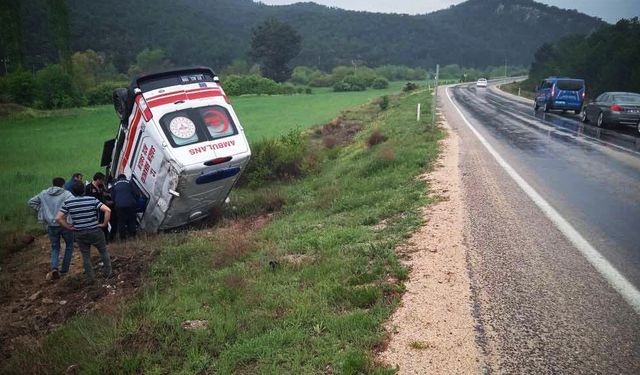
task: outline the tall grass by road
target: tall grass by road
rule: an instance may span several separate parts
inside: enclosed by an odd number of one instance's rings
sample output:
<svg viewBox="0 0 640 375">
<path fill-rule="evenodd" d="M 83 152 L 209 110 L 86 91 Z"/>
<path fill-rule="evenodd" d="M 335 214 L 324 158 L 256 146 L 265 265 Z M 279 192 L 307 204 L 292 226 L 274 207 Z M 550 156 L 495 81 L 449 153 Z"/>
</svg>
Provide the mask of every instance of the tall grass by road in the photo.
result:
<svg viewBox="0 0 640 375">
<path fill-rule="evenodd" d="M 48 336 L 42 346 L 27 345 L 6 364 L 5 373 L 62 372 L 69 364 L 78 364 L 83 373 L 109 373 L 182 374 L 205 373 L 229 374 L 394 373 L 376 365 L 373 360 L 373 350 L 384 341 L 383 321 L 391 314 L 407 274 L 394 251 L 395 247 L 421 223 L 419 207 L 429 202 L 426 184 L 416 178 L 436 159 L 440 130 L 415 121 L 415 108 L 419 101 L 428 110 L 431 97 L 426 91 L 391 99 L 385 113 L 374 103 L 347 112 L 341 117 L 344 123 L 357 123 L 363 128 L 351 144 L 343 147 L 319 142 L 322 131 L 311 132 L 313 151 L 319 164 L 315 174 L 293 183 L 275 183 L 256 189 L 235 190 L 232 197 L 239 215 L 250 214 L 257 201 L 280 201 L 282 206 L 263 227 L 254 229 L 237 223 L 226 227 L 165 236 L 144 287 L 137 297 L 115 312 L 94 312 L 81 316 Z M 185 331 L 180 325 L 187 320 L 206 320 L 209 328 L 197 331 Z"/>
<path fill-rule="evenodd" d="M 35 223 L 34 215 L 26 205 L 28 199 L 50 185 L 53 177 L 58 176 L 69 178 L 73 172 L 81 172 L 88 178 L 101 169 L 99 165 L 103 142 L 115 136 L 117 128 L 117 118 L 112 106 L 93 107 L 47 112 L 28 111 L 14 116 L 0 117 L 0 209 L 0 248 L 7 234 L 24 231 L 36 232 L 42 229 Z M 400 91 L 402 83 L 392 83 L 388 89 L 348 93 L 334 93 L 327 89 L 318 89 L 311 95 L 275 96 L 251 96 L 231 98 L 251 143 L 265 138 L 277 137 L 296 127 L 304 128 L 329 121 L 346 108 L 369 101 L 374 97 Z"/>
</svg>

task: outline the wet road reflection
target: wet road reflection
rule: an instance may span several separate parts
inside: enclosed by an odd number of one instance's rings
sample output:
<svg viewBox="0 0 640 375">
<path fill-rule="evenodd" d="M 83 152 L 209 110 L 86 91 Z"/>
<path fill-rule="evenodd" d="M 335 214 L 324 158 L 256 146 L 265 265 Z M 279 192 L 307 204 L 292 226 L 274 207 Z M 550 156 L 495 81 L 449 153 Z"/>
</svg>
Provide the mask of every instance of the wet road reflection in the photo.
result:
<svg viewBox="0 0 640 375">
<path fill-rule="evenodd" d="M 471 121 L 483 133 L 490 136 L 492 143 L 507 160 L 564 216 L 621 272 L 636 286 L 640 287 L 640 193 L 640 134 L 635 134 L 633 127 L 605 129 L 581 122 L 579 116 L 572 113 L 534 111 L 532 105 L 512 100 L 496 93 L 491 89 L 478 89 L 474 86 L 459 86 L 451 89 L 452 96 Z"/>
</svg>

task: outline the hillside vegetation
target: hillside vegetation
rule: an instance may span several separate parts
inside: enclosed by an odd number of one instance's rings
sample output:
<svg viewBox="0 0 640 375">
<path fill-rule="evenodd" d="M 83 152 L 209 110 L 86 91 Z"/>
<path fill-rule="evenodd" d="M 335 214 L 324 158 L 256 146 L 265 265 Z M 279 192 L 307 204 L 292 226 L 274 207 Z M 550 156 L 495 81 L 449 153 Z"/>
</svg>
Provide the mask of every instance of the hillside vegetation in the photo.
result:
<svg viewBox="0 0 640 375">
<path fill-rule="evenodd" d="M 637 17 L 630 20 L 622 20 L 614 25 L 608 25 L 589 35 L 574 35 L 568 36 L 552 44 L 545 44 L 536 51 L 534 60 L 529 75 L 529 80 L 523 84 L 531 89 L 543 79 L 550 76 L 566 76 L 585 79 L 587 87 L 587 94 L 593 98 L 605 91 L 623 91 L 640 92 L 640 23 Z"/>
<path fill-rule="evenodd" d="M 248 57 L 252 29 L 267 18 L 274 17 L 293 26 L 302 35 L 302 50 L 292 65 L 316 66 L 326 71 L 337 65 L 350 65 L 355 62 L 373 67 L 388 64 L 428 67 L 451 64 L 483 68 L 489 65 L 503 65 L 506 57 L 510 65 L 529 65 L 535 49 L 545 42 L 550 42 L 570 33 L 588 33 L 605 24 L 600 20 L 574 11 L 564 10 L 527 0 L 471 0 L 431 14 L 414 16 L 347 11 L 308 3 L 302 3 L 286 6 L 268 6 L 248 0 L 149 0 L 135 1 L 117 0 L 105 2 L 69 0 L 71 27 L 71 50 L 76 51 L 93 50 L 105 53 L 121 72 L 126 72 L 138 53 L 146 48 L 162 48 L 176 65 L 206 65 L 217 67 L 229 65 L 234 59 Z M 23 35 L 28 44 L 25 49 L 28 67 L 57 62 L 58 55 L 49 26 L 46 0 L 23 0 L 21 5 L 24 18 Z"/>
</svg>

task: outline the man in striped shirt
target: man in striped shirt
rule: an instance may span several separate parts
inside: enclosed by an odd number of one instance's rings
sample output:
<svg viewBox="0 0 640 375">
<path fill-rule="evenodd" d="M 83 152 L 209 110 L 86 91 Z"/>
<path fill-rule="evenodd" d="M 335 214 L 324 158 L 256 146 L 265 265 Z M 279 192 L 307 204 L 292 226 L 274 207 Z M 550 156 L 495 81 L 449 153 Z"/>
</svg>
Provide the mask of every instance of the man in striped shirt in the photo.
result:
<svg viewBox="0 0 640 375">
<path fill-rule="evenodd" d="M 75 195 L 65 201 L 57 215 L 56 219 L 60 225 L 75 232 L 75 241 L 78 245 L 83 258 L 83 264 L 87 280 L 89 284 L 93 283 L 95 279 L 90 257 L 90 251 L 91 245 L 95 246 L 98 250 L 103 263 L 103 272 L 105 277 L 109 277 L 112 271 L 110 257 L 106 246 L 106 242 L 102 228 L 108 225 L 110 217 L 111 210 L 105 205 L 92 196 L 83 196 L 85 188 L 82 182 L 76 181 L 73 185 L 72 192 Z M 98 217 L 98 211 L 102 211 L 104 215 L 103 223 L 99 223 Z M 72 219 L 74 225 L 69 225 L 65 219 L 68 214 Z"/>
</svg>

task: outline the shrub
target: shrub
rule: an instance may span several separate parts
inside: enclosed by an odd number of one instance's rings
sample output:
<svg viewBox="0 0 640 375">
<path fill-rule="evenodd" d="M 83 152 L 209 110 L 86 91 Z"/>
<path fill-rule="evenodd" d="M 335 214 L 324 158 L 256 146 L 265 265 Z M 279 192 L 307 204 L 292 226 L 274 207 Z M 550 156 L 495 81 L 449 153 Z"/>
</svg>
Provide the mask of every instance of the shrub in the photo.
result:
<svg viewBox="0 0 640 375">
<path fill-rule="evenodd" d="M 252 145 L 252 157 L 245 171 L 238 182 L 239 185 L 248 185 L 252 187 L 258 187 L 269 181 L 284 180 L 288 180 L 301 177 L 307 172 L 306 156 L 307 144 L 299 130 L 295 130 L 277 140 L 271 139 L 267 139 Z"/>
<path fill-rule="evenodd" d="M 375 69 L 377 74 L 384 77 L 390 81 L 409 80 L 422 80 L 427 77 L 427 73 L 424 69 L 420 68 L 410 68 L 405 66 L 391 65 L 384 65 Z"/>
<path fill-rule="evenodd" d="M 336 82 L 333 76 L 318 71 L 312 74 L 309 79 L 309 86 L 314 87 L 329 87 L 333 86 Z"/>
<path fill-rule="evenodd" d="M 389 104 L 389 100 L 388 96 L 384 95 L 386 96 L 382 96 L 379 103 L 379 106 L 382 111 L 384 111 L 387 109 L 388 109 Z"/>
<path fill-rule="evenodd" d="M 95 87 L 88 89 L 85 93 L 88 105 L 110 104 L 112 101 L 112 94 L 114 89 L 127 86 L 127 82 L 104 82 Z"/>
<path fill-rule="evenodd" d="M 381 77 L 377 77 L 373 82 L 371 86 L 374 89 L 384 89 L 388 88 L 389 84 L 389 81 L 386 79 Z"/>
<path fill-rule="evenodd" d="M 359 91 L 363 91 L 366 90 L 366 82 L 362 79 L 356 76 L 351 75 L 346 77 L 341 81 L 337 82 L 333 85 L 333 90 L 336 92 Z"/>
<path fill-rule="evenodd" d="M 409 92 L 417 89 L 418 87 L 418 85 L 412 82 L 407 82 L 403 88 L 404 93 L 405 92 Z"/>
<path fill-rule="evenodd" d="M 32 104 L 36 93 L 36 82 L 32 73 L 21 69 L 10 74 L 3 79 L 4 82 L 2 90 L 4 93 L 6 89 L 6 95 L 8 100 L 22 105 L 28 105 Z"/>
<path fill-rule="evenodd" d="M 84 104 L 84 100 L 78 95 L 74 89 L 72 78 L 70 74 L 66 72 L 62 66 L 58 64 L 51 64 L 36 73 L 36 106 L 47 109 L 58 108 L 66 108 Z"/>
<path fill-rule="evenodd" d="M 319 70 L 312 68 L 304 66 L 299 66 L 295 68 L 294 67 L 290 81 L 293 83 L 301 85 L 305 85 L 309 84 L 310 80 L 312 79 L 313 75 L 317 73 L 321 73 Z"/>
<path fill-rule="evenodd" d="M 387 140 L 387 137 L 379 130 L 381 129 L 375 129 L 372 133 L 367 140 L 367 145 L 370 147 L 381 143 Z"/>
<path fill-rule="evenodd" d="M 308 87 L 304 90 L 305 94 L 312 94 L 313 92 L 311 88 L 309 87 Z"/>
<path fill-rule="evenodd" d="M 336 82 L 333 86 L 333 90 L 336 92 L 341 92 L 352 91 L 350 90 L 351 86 L 349 84 L 344 81 L 338 81 L 340 82 Z"/>
<path fill-rule="evenodd" d="M 296 91 L 295 87 L 288 85 L 281 85 L 270 79 L 256 75 L 230 75 L 224 80 L 223 85 L 225 92 L 230 96 L 235 96 L 249 94 L 265 95 L 284 94 L 294 94 Z"/>
</svg>

